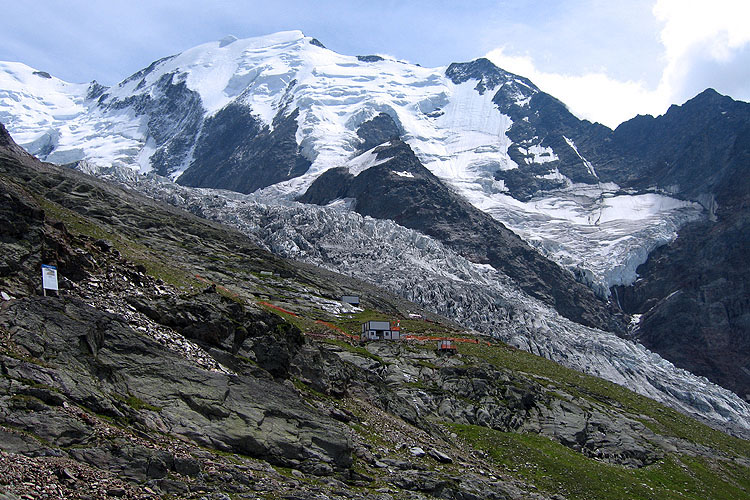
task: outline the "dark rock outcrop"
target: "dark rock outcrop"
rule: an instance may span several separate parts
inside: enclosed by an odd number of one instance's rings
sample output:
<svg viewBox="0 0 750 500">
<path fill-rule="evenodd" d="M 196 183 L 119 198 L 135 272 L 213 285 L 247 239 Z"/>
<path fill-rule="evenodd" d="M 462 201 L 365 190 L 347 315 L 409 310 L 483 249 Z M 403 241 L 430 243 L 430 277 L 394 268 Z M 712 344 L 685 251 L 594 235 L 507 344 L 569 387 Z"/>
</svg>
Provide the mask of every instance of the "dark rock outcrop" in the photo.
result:
<svg viewBox="0 0 750 500">
<path fill-rule="evenodd" d="M 478 80 L 475 89 L 481 94 L 513 79 L 518 79 L 525 85 L 536 91 L 536 87 L 527 79 L 508 72 L 498 67 L 486 58 L 480 58 L 478 59 L 464 63 L 453 63 L 449 65 L 445 72 L 446 76 L 449 77 L 454 84 L 460 84 L 472 80 Z"/>
<path fill-rule="evenodd" d="M 198 444 L 222 450 L 259 457 L 280 465 L 313 468 L 320 462 L 328 464 L 329 470 L 346 468 L 351 464 L 350 445 L 338 427 L 340 423 L 326 415 L 312 411 L 300 401 L 297 393 L 271 380 L 243 374 L 230 374 L 207 371 L 133 330 L 116 317 L 96 310 L 75 301 L 56 298 L 19 299 L 7 307 L 0 321 L 0 328 L 12 333 L 15 349 L 23 356 L 32 356 L 40 361 L 40 365 L 18 361 L 5 355 L 0 357 L 3 372 L 14 378 L 23 378 L 63 394 L 65 399 L 115 419 L 131 419 L 154 431 L 169 430 Z M 4 424 L 34 433 L 57 446 L 84 445 L 91 442 L 87 430 L 58 410 L 54 400 L 48 400 L 53 406 L 36 397 L 19 400 L 6 396 L 0 400 Z M 151 409 L 145 412 L 133 409 L 136 405 Z"/>
<path fill-rule="evenodd" d="M 380 113 L 380 114 L 362 124 L 357 130 L 357 134 L 362 141 L 358 149 L 364 151 L 398 138 L 401 136 L 401 132 L 392 118 L 387 113 Z"/>
<path fill-rule="evenodd" d="M 358 54 L 357 59 L 362 62 L 377 62 L 382 61 L 385 59 L 383 57 L 376 55 L 359 55 Z"/>
<path fill-rule="evenodd" d="M 680 106 L 674 105 L 663 115 L 655 118 L 650 116 L 639 116 L 618 126 L 613 135 L 613 142 L 624 163 L 600 166 L 598 171 L 624 186 L 646 187 L 656 186 L 686 198 L 698 200 L 704 195 L 714 194 L 719 196 L 719 190 L 733 190 L 727 182 L 729 178 L 747 166 L 742 157 L 749 147 L 747 140 L 750 123 L 750 104 L 721 95 L 712 89 L 708 89 Z"/>
<path fill-rule="evenodd" d="M 233 103 L 206 120 L 202 131 L 196 142 L 192 161 L 189 167 L 178 179 L 178 183 L 188 186 L 226 189 L 246 193 L 302 175 L 310 167 L 310 161 L 303 157 L 296 142 L 297 118 L 299 110 L 295 110 L 287 115 L 282 112 L 274 118 L 273 129 L 263 125 L 252 113 L 248 107 Z"/>
<path fill-rule="evenodd" d="M 198 135 L 204 111 L 200 95 L 187 86 L 184 75 L 173 73 L 166 73 L 154 84 L 154 91 L 148 94 L 138 94 L 122 99 L 112 98 L 110 94 L 102 93 L 97 101 L 106 109 L 118 110 L 128 108 L 138 115 L 148 115 L 147 125 L 148 131 L 147 141 L 152 141 L 156 149 L 151 158 L 151 166 L 159 175 L 168 175 L 181 167 L 188 158 Z M 131 81 L 140 80 L 139 85 L 145 85 L 145 77 L 159 65 L 170 58 L 166 58 L 155 62 L 147 68 L 125 80 L 121 85 Z"/>
<path fill-rule="evenodd" d="M 621 125 L 615 132 L 619 145 L 637 153 L 643 159 L 642 170 L 634 170 L 645 182 L 669 188 L 681 196 L 700 201 L 707 208 L 708 218 L 686 225 L 673 243 L 655 251 L 644 265 L 638 268 L 639 279 L 630 287 L 614 289 L 624 310 L 630 314 L 644 314 L 634 334 L 640 342 L 677 365 L 704 376 L 750 401 L 750 290 L 747 286 L 750 275 L 750 110 L 750 104 L 734 101 L 709 89 L 682 106 L 674 106 L 661 118 L 639 117 Z"/>
<path fill-rule="evenodd" d="M 495 178 L 504 182 L 509 194 L 517 199 L 526 200 L 541 192 L 566 186 L 564 181 L 543 177 L 558 172 L 574 182 L 585 183 L 595 183 L 600 180 L 591 164 L 608 163 L 616 171 L 615 165 L 619 165 L 610 145 L 612 131 L 605 126 L 578 119 L 567 108 L 563 103 L 539 89 L 528 79 L 500 69 L 484 57 L 467 63 L 454 63 L 447 68 L 446 75 L 456 84 L 477 80 L 475 90 L 480 94 L 494 90 L 493 100 L 499 111 L 511 118 L 512 124 L 506 135 L 512 142 L 508 149 L 508 155 L 520 167 L 516 169 L 495 171 Z M 540 163 L 527 151 L 534 146 L 552 149 L 556 158 L 544 158 Z"/>
</svg>

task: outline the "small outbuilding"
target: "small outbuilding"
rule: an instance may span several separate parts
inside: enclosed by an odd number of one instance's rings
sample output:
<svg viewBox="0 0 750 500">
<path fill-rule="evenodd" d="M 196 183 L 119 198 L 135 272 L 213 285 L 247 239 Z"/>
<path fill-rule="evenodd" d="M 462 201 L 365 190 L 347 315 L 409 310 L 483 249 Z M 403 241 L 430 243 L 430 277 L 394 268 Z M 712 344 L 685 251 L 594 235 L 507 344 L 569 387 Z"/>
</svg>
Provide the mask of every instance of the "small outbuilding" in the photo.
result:
<svg viewBox="0 0 750 500">
<path fill-rule="evenodd" d="M 442 339 L 437 341 L 437 352 L 440 354 L 447 354 L 451 355 L 457 353 L 457 347 L 452 340 Z"/>
<path fill-rule="evenodd" d="M 393 327 L 389 321 L 369 321 L 362 324 L 361 335 L 361 340 L 401 340 L 401 335 L 400 327 L 398 324 Z"/>
<path fill-rule="evenodd" d="M 347 295 L 345 295 L 341 297 L 341 302 L 350 304 L 355 306 L 359 306 L 360 302 L 360 300 L 359 296 Z"/>
</svg>

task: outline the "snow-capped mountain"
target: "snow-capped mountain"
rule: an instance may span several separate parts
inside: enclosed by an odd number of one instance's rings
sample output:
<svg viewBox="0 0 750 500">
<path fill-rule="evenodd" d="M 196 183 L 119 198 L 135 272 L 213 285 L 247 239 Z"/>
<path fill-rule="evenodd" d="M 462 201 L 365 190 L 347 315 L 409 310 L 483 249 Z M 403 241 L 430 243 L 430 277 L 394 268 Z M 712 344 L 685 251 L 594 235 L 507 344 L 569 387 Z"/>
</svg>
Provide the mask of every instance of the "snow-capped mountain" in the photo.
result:
<svg viewBox="0 0 750 500">
<path fill-rule="evenodd" d="M 82 160 L 101 166 L 120 166 L 167 175 L 184 185 L 225 188 L 247 193 L 259 190 L 264 199 L 299 197 L 323 171 L 353 162 L 363 151 L 359 127 L 382 113 L 392 118 L 397 131 L 427 169 L 477 207 L 500 220 L 555 261 L 574 271 L 605 297 L 613 284 L 629 284 L 650 250 L 675 238 L 677 226 L 698 216 L 700 207 L 655 193 L 634 196 L 601 179 L 587 157 L 596 138 L 612 133 L 606 127 L 575 119 L 560 103 L 524 78 L 501 70 L 485 59 L 438 68 L 425 68 L 387 57 L 339 55 L 298 31 L 242 40 L 229 37 L 159 60 L 111 88 L 65 83 L 19 64 L 4 64 L 0 82 L 6 98 L 0 100 L 0 119 L 28 151 L 54 163 L 67 163 Z"/>
<path fill-rule="evenodd" d="M 746 270 L 747 243 L 736 237 L 725 243 L 733 250 L 731 263 L 712 247 L 705 250 L 723 271 L 689 276 L 696 244 L 686 245 L 680 267 L 689 277 L 673 271 L 668 281 L 658 273 L 632 287 L 637 269 L 657 247 L 673 241 L 686 224 L 703 224 L 699 237 L 724 241 L 711 224 L 730 207 L 743 208 L 726 186 L 743 186 L 742 169 L 747 167 L 747 105 L 709 91 L 657 118 L 638 117 L 613 130 L 574 117 L 563 104 L 523 77 L 506 72 L 484 59 L 437 68 L 425 68 L 385 56 L 343 56 L 327 49 L 318 41 L 295 31 L 242 40 L 230 36 L 155 62 L 116 85 L 70 84 L 19 63 L 0 63 L 0 120 L 27 150 L 50 162 L 71 163 L 93 172 L 157 173 L 185 186 L 219 188 L 249 194 L 250 199 L 274 206 L 297 199 L 393 221 L 431 236 L 474 265 L 490 265 L 544 307 L 529 313 L 555 325 L 562 320 L 548 316 L 550 306 L 572 321 L 610 331 L 624 330 L 621 312 L 645 315 L 638 338 L 648 339 L 656 317 L 664 324 L 652 346 L 673 335 L 668 305 L 683 296 L 674 292 L 687 283 L 695 285 L 689 308 L 708 318 L 727 310 L 728 352 L 748 350 L 741 342 L 750 313 L 743 286 L 727 304 L 719 290 L 731 264 Z M 465 292 L 450 287 L 433 308 L 504 338 L 515 338 L 510 323 L 496 322 L 514 309 L 491 293 L 488 299 L 467 293 L 465 302 L 447 297 Z M 546 348 L 544 337 L 528 333 L 513 342 L 559 360 L 588 360 L 569 363 L 583 369 L 610 366 L 617 354 L 596 358 L 601 337 L 575 328 L 573 334 L 600 340 Z M 265 244 L 277 251 L 303 259 L 312 259 L 311 240 L 281 226 L 299 220 L 277 214 L 283 222 Z M 601 370 L 612 380 L 627 380 L 633 365 Z M 692 364 L 681 359 L 681 364 L 713 378 L 711 359 Z M 430 293 L 410 295 L 409 288 L 420 289 L 413 276 L 400 293 L 427 304 Z M 731 358 L 726 372 L 738 374 L 749 367 Z M 231 212 L 220 220 L 243 224 L 242 216 Z M 706 276 L 715 281 L 708 296 L 703 289 Z M 731 234 L 743 234 L 742 216 Z M 466 287 L 490 287 L 483 278 Z M 542 255 L 561 265 L 569 274 L 550 264 Z M 487 305 L 482 314 L 468 304 Z M 562 336 L 553 325 L 547 333 Z M 377 281 L 377 272 L 362 277 Z M 654 390 L 672 392 L 676 385 Z M 745 384 L 734 389 L 744 395 Z"/>
</svg>

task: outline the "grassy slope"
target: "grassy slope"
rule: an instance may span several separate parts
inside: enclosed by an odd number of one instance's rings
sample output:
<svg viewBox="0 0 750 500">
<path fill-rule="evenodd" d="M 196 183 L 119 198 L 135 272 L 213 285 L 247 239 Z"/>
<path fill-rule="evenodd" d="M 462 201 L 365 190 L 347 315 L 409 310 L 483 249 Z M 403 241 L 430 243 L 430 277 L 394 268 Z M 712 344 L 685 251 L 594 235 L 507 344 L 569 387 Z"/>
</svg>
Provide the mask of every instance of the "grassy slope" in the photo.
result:
<svg viewBox="0 0 750 500">
<path fill-rule="evenodd" d="M 650 466 L 639 469 L 630 469 L 593 460 L 546 438 L 537 435 L 505 433 L 474 426 L 453 425 L 453 430 L 470 444 L 488 453 L 503 472 L 528 482 L 547 492 L 561 494 L 570 499 L 693 499 L 698 500 L 747 498 L 750 493 L 750 474 L 747 468 L 729 462 L 717 461 L 675 453 Z"/>
</svg>

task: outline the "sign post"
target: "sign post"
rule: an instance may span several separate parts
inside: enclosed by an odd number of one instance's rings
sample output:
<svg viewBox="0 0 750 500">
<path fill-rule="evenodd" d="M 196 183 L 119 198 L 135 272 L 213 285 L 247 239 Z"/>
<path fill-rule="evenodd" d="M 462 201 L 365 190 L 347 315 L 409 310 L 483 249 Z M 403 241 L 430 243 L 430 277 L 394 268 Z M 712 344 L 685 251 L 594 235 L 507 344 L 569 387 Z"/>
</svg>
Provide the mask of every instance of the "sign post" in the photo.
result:
<svg viewBox="0 0 750 500">
<path fill-rule="evenodd" d="M 53 290 L 59 293 L 57 273 L 56 267 L 51 265 L 42 264 L 42 273 L 43 295 L 46 296 L 46 290 Z"/>
</svg>

